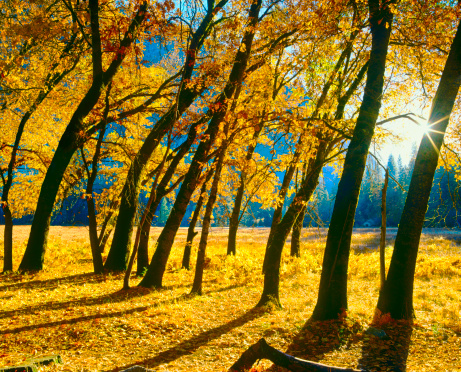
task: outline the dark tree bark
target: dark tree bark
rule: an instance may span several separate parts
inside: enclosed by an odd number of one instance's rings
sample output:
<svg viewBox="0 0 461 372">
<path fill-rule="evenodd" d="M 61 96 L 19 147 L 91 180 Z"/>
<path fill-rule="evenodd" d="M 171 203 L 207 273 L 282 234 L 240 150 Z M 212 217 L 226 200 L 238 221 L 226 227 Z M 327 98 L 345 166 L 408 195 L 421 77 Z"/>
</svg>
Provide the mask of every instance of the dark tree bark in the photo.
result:
<svg viewBox="0 0 461 372">
<path fill-rule="evenodd" d="M 202 295 L 203 272 L 204 270 L 207 241 L 211 224 L 212 211 L 216 200 L 221 172 L 227 146 L 223 144 L 218 155 L 214 177 L 207 202 L 202 225 L 201 236 L 198 249 L 195 273 L 191 294 L 195 294 Z"/>
<path fill-rule="evenodd" d="M 318 299 L 313 315 L 313 319 L 336 319 L 347 307 L 347 272 L 351 237 L 355 214 L 360 188 L 369 148 L 380 108 L 383 88 L 386 59 L 393 16 L 387 2 L 382 6 L 380 0 L 368 0 L 369 7 L 372 43 L 366 84 L 362 103 L 354 132 L 347 151 L 344 168 L 339 185 L 329 229 L 323 263 Z"/>
<path fill-rule="evenodd" d="M 438 161 L 439 152 L 459 88 L 461 80 L 461 23 L 458 28 L 449 53 L 436 94 L 433 101 L 429 122 L 430 131 L 422 139 L 417 155 L 408 193 L 402 214 L 387 278 L 378 300 L 378 310 L 382 313 L 390 313 L 393 319 L 410 319 L 414 317 L 413 302 L 413 286 L 419 242 L 434 176 Z"/>
<path fill-rule="evenodd" d="M 211 146 L 214 142 L 219 130 L 219 126 L 223 120 L 227 111 L 229 98 L 238 99 L 233 95 L 237 87 L 241 85 L 251 51 L 252 44 L 261 4 L 261 0 L 259 0 L 250 6 L 248 27 L 242 39 L 241 46 L 236 54 L 235 60 L 226 85 L 223 91 L 216 100 L 214 106 L 217 108 L 212 117 L 205 133 L 205 138 L 200 143 L 196 151 L 172 209 L 163 230 L 158 239 L 157 243 L 157 247 L 147 272 L 145 276 L 139 285 L 144 287 L 155 288 L 161 288 L 163 276 L 175 236 L 185 213 L 188 204 L 199 179 L 203 166 L 206 161 Z"/>
<path fill-rule="evenodd" d="M 282 219 L 275 229 L 274 236 L 270 246 L 266 250 L 267 259 L 264 280 L 264 289 L 260 300 L 257 306 L 264 306 L 271 302 L 278 306 L 281 306 L 279 296 L 280 268 L 281 257 L 284 245 L 296 219 L 316 189 L 322 168 L 325 161 L 325 157 L 328 151 L 326 141 L 320 141 L 315 160 L 312 162 L 307 170 L 306 176 L 301 185 L 293 200 Z"/>
<path fill-rule="evenodd" d="M 240 174 L 239 185 L 235 198 L 234 205 L 231 216 L 229 222 L 229 231 L 228 242 L 227 255 L 236 255 L 236 243 L 237 233 L 241 217 L 240 214 L 243 197 L 246 184 L 247 176 L 245 169 L 242 169 Z M 257 129 L 253 135 L 253 142 L 249 145 L 245 159 L 247 162 L 251 160 L 256 147 L 256 142 L 263 128 L 263 122 L 261 121 Z"/>
<path fill-rule="evenodd" d="M 243 353 L 240 357 L 231 367 L 228 372 L 241 372 L 250 370 L 254 363 L 261 359 L 267 359 L 276 365 L 284 368 L 290 371 L 297 372 L 364 372 L 366 371 L 349 368 L 336 367 L 322 364 L 297 358 L 282 352 L 270 346 L 264 339 L 260 339 L 257 343 L 253 345 Z"/>
<path fill-rule="evenodd" d="M 143 3 L 134 17 L 120 44 L 120 51 L 111 63 L 106 71 L 103 71 L 98 9 L 99 5 L 97 0 L 89 0 L 90 20 L 92 35 L 93 81 L 88 91 L 81 101 L 69 122 L 64 133 L 61 138 L 43 182 L 39 196 L 26 250 L 19 268 L 21 271 L 42 270 L 46 247 L 50 221 L 53 207 L 58 190 L 65 171 L 73 155 L 86 139 L 80 133 L 86 133 L 87 129 L 83 122 L 98 101 L 101 95 L 118 70 L 128 50 L 135 38 L 136 33 L 146 17 L 147 3 Z"/>
<path fill-rule="evenodd" d="M 389 170 L 390 169 L 386 168 L 385 175 L 385 179 L 382 191 L 381 216 L 381 225 L 380 248 L 380 287 L 381 291 L 385 282 L 386 273 L 385 264 L 385 254 L 386 232 L 387 223 L 386 220 L 386 208 L 387 210 L 386 202 L 387 190 L 388 186 L 389 174 Z"/>
<path fill-rule="evenodd" d="M 194 231 L 197 223 L 204 200 L 204 194 L 205 194 L 208 181 L 210 180 L 213 174 L 213 170 L 211 168 L 207 174 L 206 178 L 202 186 L 200 191 L 200 195 L 195 208 L 189 225 L 188 230 L 184 252 L 182 262 L 182 267 L 190 271 L 190 259 L 193 240 L 198 233 Z"/>
<path fill-rule="evenodd" d="M 196 54 L 200 49 L 210 31 L 210 27 L 217 8 L 222 8 L 227 2 L 227 0 L 223 0 L 214 7 L 215 2 L 211 0 L 206 14 L 197 29 L 192 36 L 188 53 L 187 51 L 184 67 L 184 73 L 182 77 L 176 104 L 159 120 L 146 138 L 143 144 L 134 159 L 129 170 L 125 184 L 122 191 L 122 198 L 111 247 L 105 265 L 105 269 L 113 271 L 120 271 L 126 269 L 129 253 L 135 215 L 137 207 L 139 190 L 142 172 L 150 157 L 153 152 L 159 144 L 164 135 L 172 128 L 174 124 L 201 93 L 204 91 L 205 87 L 198 88 L 189 86 L 185 83 L 191 79 L 196 60 Z"/>
<path fill-rule="evenodd" d="M 293 225 L 292 231 L 291 242 L 291 248 L 290 255 L 294 257 L 301 257 L 300 246 L 301 235 L 303 224 L 304 219 L 306 212 L 307 206 L 304 206 L 298 215 Z"/>
<path fill-rule="evenodd" d="M 148 249 L 148 244 L 153 217 L 163 197 L 176 188 L 176 187 L 183 178 L 178 179 L 172 187 L 168 188 L 168 185 L 174 174 L 178 165 L 190 149 L 196 137 L 196 130 L 198 126 L 206 121 L 202 118 L 191 126 L 186 140 L 182 143 L 168 168 L 155 191 L 153 186 L 152 192 L 156 192 L 156 198 L 147 212 L 147 215 L 145 221 L 142 225 L 142 231 L 138 249 L 137 274 L 140 276 L 144 274 L 149 264 Z M 205 119 L 209 116 L 204 116 Z"/>
<path fill-rule="evenodd" d="M 12 251 L 13 253 L 13 223 L 12 214 L 8 204 L 8 198 L 9 192 L 13 183 L 14 172 L 19 146 L 25 126 L 31 116 L 54 88 L 58 84 L 75 68 L 79 60 L 79 56 L 75 57 L 73 64 L 59 73 L 55 71 L 61 62 L 79 42 L 76 34 L 73 34 L 63 50 L 57 61 L 50 66 L 50 71 L 45 78 L 44 88 L 40 90 L 35 100 L 32 104 L 27 112 L 22 117 L 18 127 L 7 171 L 7 177 L 5 181 L 2 174 L 3 186 L 1 204 L 5 219 L 4 242 L 4 265 L 3 270 L 4 272 L 13 270 Z"/>
<path fill-rule="evenodd" d="M 100 157 L 102 142 L 105 134 L 107 122 L 106 124 L 100 131 L 96 146 L 95 152 L 91 164 L 91 172 L 89 168 L 84 155 L 83 146 L 81 149 L 81 153 L 88 179 L 87 181 L 86 196 L 88 209 L 89 225 L 89 235 L 93 261 L 94 271 L 95 274 L 101 274 L 104 270 L 103 261 L 99 241 L 97 229 L 96 209 L 93 197 L 93 186 L 97 176 L 98 170 L 98 164 Z M 104 120 L 107 121 L 107 117 L 109 110 L 109 96 L 111 88 L 111 83 L 110 83 L 106 92 L 104 115 Z"/>
</svg>

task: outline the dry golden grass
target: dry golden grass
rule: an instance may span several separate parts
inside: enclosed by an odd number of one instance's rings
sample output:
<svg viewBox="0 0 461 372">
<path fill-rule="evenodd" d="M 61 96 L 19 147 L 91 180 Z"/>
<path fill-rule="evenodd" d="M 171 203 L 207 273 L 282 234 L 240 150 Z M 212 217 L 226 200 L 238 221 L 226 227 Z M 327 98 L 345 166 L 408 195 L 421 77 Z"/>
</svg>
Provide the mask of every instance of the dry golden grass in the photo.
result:
<svg viewBox="0 0 461 372">
<path fill-rule="evenodd" d="M 283 310 L 253 310 L 262 290 L 261 266 L 268 229 L 240 229 L 236 257 L 226 257 L 227 229 L 213 229 L 208 246 L 209 268 L 205 271 L 204 296 L 189 297 L 194 271 L 180 270 L 186 230 L 179 231 L 164 279 L 165 289 L 158 291 L 135 288 L 122 292 L 122 275 L 93 275 L 87 229 L 80 227 L 52 227 L 44 271 L 34 275 L 21 276 L 15 273 L 0 276 L 0 366 L 19 364 L 32 355 L 61 354 L 65 363 L 45 369 L 56 371 L 110 371 L 138 364 L 162 371 L 226 371 L 246 348 L 263 336 L 274 347 L 304 358 L 341 366 L 367 365 L 373 370 L 395 370 L 395 366 L 406 361 L 408 371 L 461 371 L 460 349 L 461 345 L 461 252 L 458 234 L 444 236 L 437 232 L 422 237 L 415 286 L 416 324 L 412 327 L 399 323 L 383 325 L 392 340 L 379 340 L 363 333 L 371 321 L 379 290 L 378 255 L 377 251 L 379 230 L 358 230 L 354 235 L 350 262 L 348 319 L 343 322 L 312 323 L 308 321 L 315 304 L 326 234 L 326 230 L 306 229 L 303 234 L 302 259 L 292 259 L 285 253 L 282 266 L 281 297 Z M 29 227 L 15 227 L 14 263 L 16 268 L 24 251 Z M 392 253 L 392 237 L 395 232 L 391 230 L 386 252 L 388 264 Z M 265 360 L 256 369 L 263 370 L 271 365 Z M 155 238 L 161 230 L 154 227 L 151 235 Z M 133 276 L 130 283 L 134 286 L 140 280 Z"/>
</svg>

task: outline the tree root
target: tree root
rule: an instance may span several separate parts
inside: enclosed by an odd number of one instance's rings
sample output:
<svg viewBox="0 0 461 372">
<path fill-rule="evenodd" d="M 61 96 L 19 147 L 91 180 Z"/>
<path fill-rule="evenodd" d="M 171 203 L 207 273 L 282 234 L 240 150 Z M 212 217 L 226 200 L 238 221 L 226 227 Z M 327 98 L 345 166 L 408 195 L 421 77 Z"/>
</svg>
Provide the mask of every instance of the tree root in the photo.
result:
<svg viewBox="0 0 461 372">
<path fill-rule="evenodd" d="M 366 372 L 363 370 L 359 370 L 348 368 L 334 367 L 297 358 L 282 352 L 268 345 L 264 338 L 262 338 L 243 353 L 237 361 L 231 367 L 228 372 L 241 372 L 249 370 L 257 360 L 263 359 L 267 359 L 279 366 L 295 372 L 345 372 Z"/>
</svg>

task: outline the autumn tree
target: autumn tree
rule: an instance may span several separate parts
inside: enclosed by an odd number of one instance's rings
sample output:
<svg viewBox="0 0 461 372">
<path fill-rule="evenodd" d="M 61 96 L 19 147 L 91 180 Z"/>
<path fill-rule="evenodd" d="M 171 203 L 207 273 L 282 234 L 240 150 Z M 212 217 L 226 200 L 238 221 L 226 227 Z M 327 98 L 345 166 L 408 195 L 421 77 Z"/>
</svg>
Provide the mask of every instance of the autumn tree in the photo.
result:
<svg viewBox="0 0 461 372">
<path fill-rule="evenodd" d="M 407 197 L 400 222 L 388 275 L 380 294 L 377 307 L 381 314 L 390 314 L 393 319 L 410 319 L 414 317 L 413 302 L 413 284 L 419 243 L 432 185 L 444 137 L 458 92 L 461 81 L 461 25 L 459 24 L 433 101 L 428 123 L 429 130 L 422 140 L 417 155 Z"/>
<path fill-rule="evenodd" d="M 207 160 L 212 145 L 216 141 L 220 126 L 223 122 L 228 111 L 231 99 L 237 99 L 234 94 L 239 91 L 251 53 L 253 41 L 259 19 L 259 13 L 262 1 L 258 1 L 251 4 L 248 14 L 248 20 L 237 52 L 226 84 L 223 90 L 217 97 L 206 115 L 210 117 L 205 135 L 198 146 L 190 165 L 183 183 L 177 195 L 176 200 L 164 228 L 157 241 L 157 247 L 148 270 L 139 285 L 144 287 L 157 288 L 161 287 L 163 276 L 170 251 L 177 231 L 184 216 L 187 206 L 199 180 L 204 164 Z"/>
<path fill-rule="evenodd" d="M 213 74 L 213 70 L 204 73 L 201 79 L 193 79 L 193 74 L 199 54 L 204 42 L 213 28 L 214 18 L 218 11 L 227 4 L 227 0 L 222 0 L 217 4 L 212 0 L 208 0 L 207 9 L 196 30 L 191 33 L 181 74 L 176 100 L 172 103 L 167 112 L 163 114 L 151 130 L 132 162 L 122 193 L 122 198 L 112 243 L 105 265 L 106 270 L 125 270 L 128 258 L 131 238 L 139 191 L 139 185 L 141 181 L 142 173 L 152 153 L 159 144 L 164 135 L 168 132 L 187 109 L 191 106 L 195 99 L 201 95 L 205 89 L 204 80 Z"/>
</svg>

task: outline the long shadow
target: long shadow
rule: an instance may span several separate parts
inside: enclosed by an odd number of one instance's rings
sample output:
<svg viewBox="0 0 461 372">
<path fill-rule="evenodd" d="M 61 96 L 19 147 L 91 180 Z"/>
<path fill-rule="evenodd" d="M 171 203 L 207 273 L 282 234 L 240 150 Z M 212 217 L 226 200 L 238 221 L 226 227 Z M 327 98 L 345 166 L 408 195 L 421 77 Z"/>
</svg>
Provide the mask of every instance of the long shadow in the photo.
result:
<svg viewBox="0 0 461 372">
<path fill-rule="evenodd" d="M 302 359 L 319 362 L 323 357 L 327 353 L 340 348 L 348 348 L 351 344 L 357 341 L 351 336 L 359 331 L 361 327 L 359 323 L 351 324 L 342 320 L 320 321 L 315 321 L 310 318 L 299 331 L 285 351 L 288 354 Z M 266 371 L 275 371 L 284 370 L 274 365 Z"/>
<path fill-rule="evenodd" d="M 69 324 L 75 324 L 79 322 L 82 322 L 99 318 L 100 319 L 117 317 L 144 311 L 150 308 L 154 308 L 159 307 L 163 305 L 176 303 L 190 299 L 192 296 L 186 294 L 167 300 L 161 301 L 149 306 L 143 306 L 137 307 L 127 310 L 120 311 L 108 313 L 101 313 L 58 321 L 30 325 L 12 329 L 6 329 L 0 330 L 0 335 L 5 334 L 14 334 L 41 328 L 49 328 Z"/>
<path fill-rule="evenodd" d="M 380 329 L 384 330 L 390 339 L 383 339 L 370 335 L 364 339 L 361 358 L 358 363 L 358 367 L 371 372 L 385 371 L 402 372 L 406 371 L 406 362 L 408 357 L 412 331 L 412 325 L 407 322 L 398 321 L 394 321 L 379 327 Z"/>
<path fill-rule="evenodd" d="M 28 307 L 0 312 L 0 319 L 4 318 L 32 313 L 36 311 L 57 310 L 66 309 L 70 307 L 83 306 L 90 306 L 99 305 L 107 303 L 117 303 L 125 301 L 132 298 L 143 296 L 151 291 L 147 289 L 136 288 L 128 291 L 121 290 L 117 292 L 108 294 L 93 298 L 82 298 L 61 302 L 57 302 L 51 301 Z"/>
<path fill-rule="evenodd" d="M 104 372 L 115 371 L 120 371 L 137 365 L 141 365 L 147 368 L 153 368 L 165 363 L 169 363 L 183 356 L 191 354 L 197 350 L 200 347 L 206 344 L 210 341 L 218 338 L 232 330 L 260 317 L 265 313 L 265 309 L 253 308 L 237 318 L 227 323 L 204 332 L 189 339 L 181 342 L 175 346 L 158 354 L 152 358 L 147 359 L 133 363 L 112 370 L 108 370 Z"/>
<path fill-rule="evenodd" d="M 78 274 L 65 277 L 45 280 L 37 280 L 23 281 L 16 283 L 7 284 L 0 286 L 0 290 L 13 290 L 27 287 L 32 289 L 49 287 L 53 288 L 57 288 L 59 284 L 74 283 L 82 283 L 97 282 L 101 282 L 106 280 L 105 274 L 84 273 L 82 274 Z M 3 274 L 3 277 L 14 281 L 27 279 L 27 276 L 20 274 Z"/>
</svg>

